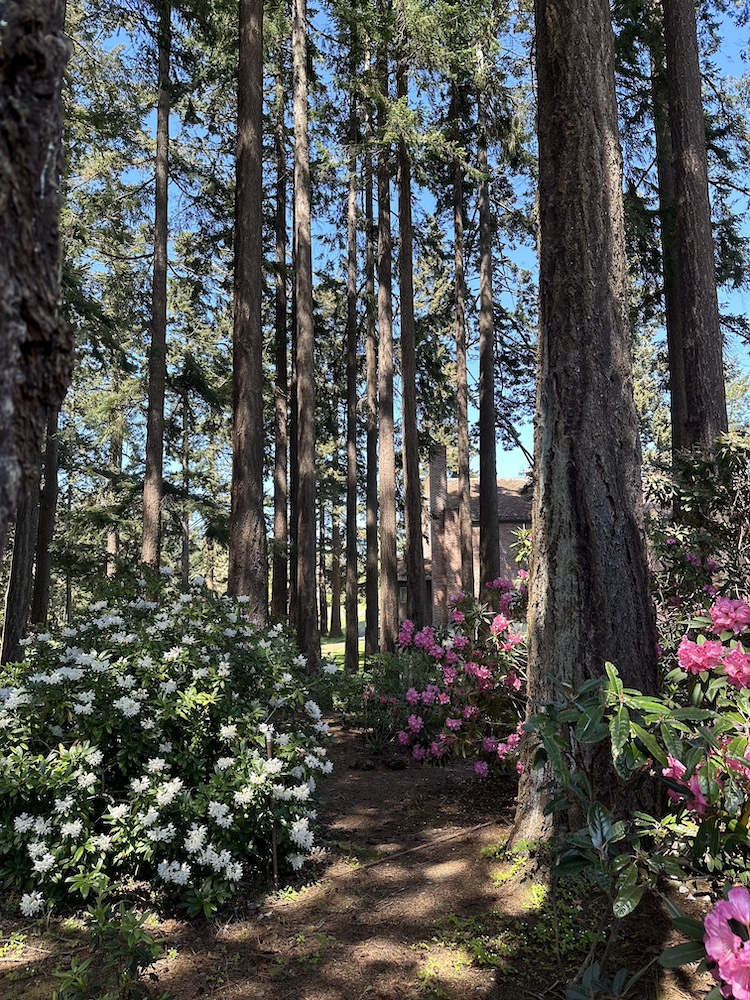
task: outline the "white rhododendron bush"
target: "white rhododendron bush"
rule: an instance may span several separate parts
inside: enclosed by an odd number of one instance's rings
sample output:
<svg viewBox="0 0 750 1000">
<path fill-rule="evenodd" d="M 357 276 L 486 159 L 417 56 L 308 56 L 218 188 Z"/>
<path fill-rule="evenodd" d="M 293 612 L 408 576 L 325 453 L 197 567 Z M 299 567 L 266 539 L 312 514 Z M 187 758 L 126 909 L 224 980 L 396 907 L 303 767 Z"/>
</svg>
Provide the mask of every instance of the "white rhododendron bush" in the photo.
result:
<svg viewBox="0 0 750 1000">
<path fill-rule="evenodd" d="M 174 600 L 157 604 L 143 600 L 93 605 L 79 625 L 58 635 L 39 635 L 28 644 L 24 664 L 5 667 L 0 675 L 0 879 L 4 887 L 19 892 L 22 912 L 30 916 L 73 894 L 87 895 L 115 884 L 143 882 L 177 897 L 190 915 L 211 912 L 246 881 L 269 876 L 274 839 L 282 871 L 300 869 L 314 848 L 315 782 L 332 768 L 325 750 L 327 728 L 306 687 L 305 662 L 280 626 L 260 629 L 243 614 L 242 600 L 214 599 L 198 587 Z"/>
</svg>

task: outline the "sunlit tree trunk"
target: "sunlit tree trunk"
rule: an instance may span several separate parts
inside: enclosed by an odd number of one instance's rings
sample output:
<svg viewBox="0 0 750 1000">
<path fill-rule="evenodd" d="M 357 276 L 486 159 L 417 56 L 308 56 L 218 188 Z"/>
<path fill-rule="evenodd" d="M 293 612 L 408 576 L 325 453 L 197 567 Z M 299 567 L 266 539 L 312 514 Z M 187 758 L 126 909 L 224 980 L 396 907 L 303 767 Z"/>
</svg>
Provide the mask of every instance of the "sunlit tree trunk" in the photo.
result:
<svg viewBox="0 0 750 1000">
<path fill-rule="evenodd" d="M 479 418 L 480 532 L 480 583 L 482 588 L 500 576 L 500 560 L 497 487 L 495 383 L 495 350 L 492 272 L 492 230 L 487 149 L 486 93 L 481 87 L 478 96 L 478 168 L 481 175 L 478 204 L 479 217 L 480 281 L 480 303 L 479 324 L 480 338 L 479 379 Z"/>
<path fill-rule="evenodd" d="M 300 649 L 307 658 L 310 671 L 317 669 L 320 659 L 320 640 L 317 621 L 315 585 L 316 575 L 315 526 L 316 519 L 314 330 L 311 231 L 311 190 L 308 135 L 307 38 L 305 0 L 293 0 L 292 42 L 294 81 L 294 128 L 295 146 L 294 161 L 295 233 L 295 258 L 297 337 L 296 353 L 298 501 L 297 554 L 297 633 Z"/>
<path fill-rule="evenodd" d="M 378 287 L 378 394 L 379 436 L 378 440 L 380 544 L 380 652 L 391 652 L 395 650 L 398 627 L 398 588 L 396 514 L 396 469 L 395 465 L 393 324 L 392 313 L 392 252 L 389 149 L 383 140 L 377 159 L 378 207 L 378 234 L 377 257 Z M 385 102 L 388 92 L 388 62 L 386 50 L 382 47 L 377 62 L 378 75 Z M 386 120 L 385 104 L 381 103 L 378 122 L 382 136 Z"/>
<path fill-rule="evenodd" d="M 365 215 L 366 237 L 365 273 L 366 295 L 366 386 L 367 408 L 366 443 L 367 464 L 366 477 L 366 575 L 365 586 L 366 608 L 365 641 L 365 658 L 373 657 L 379 648 L 379 572 L 378 525 L 378 349 L 375 319 L 375 234 L 373 202 L 373 178 L 371 157 L 365 154 Z"/>
<path fill-rule="evenodd" d="M 39 514 L 39 490 L 35 487 L 23 497 L 18 507 L 14 534 L 10 576 L 5 599 L 0 663 L 20 662 L 25 654 L 21 641 L 26 637 L 33 584 L 34 562 Z"/>
<path fill-rule="evenodd" d="M 603 675 L 605 661 L 616 664 L 626 685 L 652 693 L 656 683 L 656 640 L 644 542 L 638 422 L 633 399 L 630 333 L 627 322 L 626 263 L 623 220 L 621 159 L 614 80 L 614 49 L 608 0 L 536 0 L 538 94 L 540 258 L 540 335 L 535 443 L 535 484 L 528 626 L 528 712 L 533 714 L 557 697 L 556 680 L 577 689 L 583 681 Z M 549 773 L 527 765 L 520 784 L 515 838 L 536 839 L 564 816 L 544 817 Z M 598 800 L 618 813 L 633 807 L 614 778 L 606 754 L 587 754 L 585 745 L 581 751 Z M 639 808 L 651 806 L 647 790 L 640 790 Z"/>
<path fill-rule="evenodd" d="M 414 311 L 411 167 L 409 152 L 402 135 L 398 147 L 399 262 L 402 388 L 402 416 L 404 491 L 405 559 L 407 587 L 407 615 L 419 628 L 427 623 L 427 598 L 422 529 L 422 500 L 417 419 L 416 374 L 416 333 Z M 405 61 L 401 57 L 397 72 L 397 98 L 408 101 L 408 79 Z"/>
<path fill-rule="evenodd" d="M 701 78 L 698 53 L 695 7 L 693 0 L 663 0 L 669 114 L 674 170 L 680 301 L 682 306 L 682 332 L 687 420 L 687 445 L 711 445 L 728 427 L 725 392 L 721 332 L 719 318 L 708 185 L 705 122 L 701 94 Z"/>
<path fill-rule="evenodd" d="M 271 611 L 275 620 L 284 620 L 287 612 L 289 565 L 288 556 L 289 540 L 288 491 L 287 487 L 288 465 L 287 451 L 288 447 L 287 304 L 287 248 L 286 203 L 287 171 L 285 134 L 284 48 L 280 44 L 276 81 L 276 118 L 274 136 L 276 163 L 275 250 L 275 335 L 274 340 L 275 360 L 274 411 L 274 538 Z"/>
<path fill-rule="evenodd" d="M 156 5 L 159 13 L 158 34 L 158 83 L 156 139 L 154 249 L 152 291 L 151 337 L 149 367 L 141 561 L 152 568 L 159 568 L 161 548 L 161 508 L 163 488 L 164 403 L 165 397 L 167 316 L 168 217 L 169 157 L 170 128 L 169 123 L 171 96 L 170 70 L 171 48 L 171 0 L 162 0 Z"/>
<path fill-rule="evenodd" d="M 231 595 L 249 597 L 249 609 L 259 622 L 266 622 L 268 609 L 268 579 L 267 546 L 263 502 L 263 373 L 260 361 L 263 351 L 263 331 L 261 311 L 263 251 L 262 245 L 263 199 L 262 173 L 263 163 L 263 0 L 240 0 L 237 151 L 236 168 L 237 186 L 235 200 L 235 295 L 233 353 L 233 449 L 228 591 Z"/>
<path fill-rule="evenodd" d="M 470 499 L 470 446 L 469 439 L 467 341 L 466 324 L 466 292 L 463 237 L 463 168 L 456 157 L 453 163 L 454 262 L 455 318 L 456 365 L 458 473 L 459 509 L 462 590 L 469 595 L 475 594 L 473 543 Z M 458 87 L 453 82 L 450 116 L 455 128 L 458 120 Z"/>
<path fill-rule="evenodd" d="M 357 167 L 356 148 L 359 137 L 356 92 L 351 92 L 349 124 L 349 181 L 347 207 L 347 325 L 346 329 L 347 375 L 346 406 L 346 549 L 345 606 L 346 629 L 345 638 L 345 670 L 355 672 L 358 666 L 358 595 L 357 502 L 357 402 L 358 386 L 357 357 L 358 351 L 357 294 L 357 194 L 356 171 Z M 356 74 L 356 60 L 353 53 L 351 70 L 353 79 Z"/>
</svg>

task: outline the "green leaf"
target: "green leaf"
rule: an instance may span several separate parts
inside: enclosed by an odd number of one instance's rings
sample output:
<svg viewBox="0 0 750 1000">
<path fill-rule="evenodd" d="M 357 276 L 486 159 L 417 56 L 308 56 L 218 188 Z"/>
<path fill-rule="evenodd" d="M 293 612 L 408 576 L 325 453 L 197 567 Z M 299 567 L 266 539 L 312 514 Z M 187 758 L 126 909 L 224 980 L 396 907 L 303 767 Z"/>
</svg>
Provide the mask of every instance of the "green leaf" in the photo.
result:
<svg viewBox="0 0 750 1000">
<path fill-rule="evenodd" d="M 666 968 L 675 968 L 687 964 L 695 963 L 705 959 L 706 955 L 705 948 L 702 942 L 690 941 L 667 949 L 663 952 L 659 958 L 659 964 Z"/>
<path fill-rule="evenodd" d="M 594 859 L 576 851 L 569 851 L 564 854 L 558 863 L 552 869 L 553 876 L 557 877 L 577 874 L 589 867 L 594 863 Z"/>
<path fill-rule="evenodd" d="M 619 698 L 623 692 L 623 683 L 614 665 L 609 662 L 605 662 L 605 668 L 609 682 L 609 690 Z"/>
<path fill-rule="evenodd" d="M 635 884 L 627 884 L 618 892 L 613 905 L 613 912 L 616 918 L 622 918 L 633 912 L 642 898 L 644 890 L 644 886 Z"/>
<path fill-rule="evenodd" d="M 648 732 L 636 723 L 631 721 L 631 728 L 633 732 L 646 746 L 654 758 L 660 762 L 664 767 L 668 766 L 667 756 L 652 734 Z"/>
<path fill-rule="evenodd" d="M 610 721 L 610 732 L 613 754 L 614 757 L 618 757 L 621 753 L 630 735 L 630 716 L 627 709 L 624 705 L 620 705 L 616 713 Z"/>
<path fill-rule="evenodd" d="M 600 802 L 593 802 L 589 808 L 587 814 L 587 824 L 588 828 L 594 848 L 599 850 L 607 843 L 612 830 L 612 825 L 610 813 Z"/>
<path fill-rule="evenodd" d="M 673 918 L 674 927 L 678 930 L 685 936 L 693 940 L 702 942 L 704 938 L 705 930 L 703 921 L 683 916 Z"/>
</svg>

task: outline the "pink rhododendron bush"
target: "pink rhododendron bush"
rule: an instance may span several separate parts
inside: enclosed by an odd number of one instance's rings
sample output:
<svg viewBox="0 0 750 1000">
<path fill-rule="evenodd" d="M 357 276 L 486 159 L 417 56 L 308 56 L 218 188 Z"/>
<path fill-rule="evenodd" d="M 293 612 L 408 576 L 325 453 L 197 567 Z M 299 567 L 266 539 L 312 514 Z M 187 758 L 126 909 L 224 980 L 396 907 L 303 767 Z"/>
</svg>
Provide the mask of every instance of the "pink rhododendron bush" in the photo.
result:
<svg viewBox="0 0 750 1000">
<path fill-rule="evenodd" d="M 496 771 L 519 768 L 518 749 L 521 737 L 525 686 L 525 638 L 515 614 L 521 614 L 525 595 L 525 573 L 514 583 L 500 578 L 491 585 L 495 598 L 492 609 L 463 594 L 454 595 L 450 600 L 448 624 L 442 628 L 425 627 L 417 630 L 409 619 L 402 624 L 399 636 L 398 677 L 387 691 L 377 686 L 378 678 L 366 694 L 372 710 L 386 717 L 399 745 L 417 762 L 440 763 L 453 754 L 473 758 L 476 776 L 483 778 Z"/>
<path fill-rule="evenodd" d="M 4 887 L 19 891 L 23 914 L 34 915 L 74 892 L 97 894 L 124 880 L 137 880 L 178 899 L 190 914 L 208 913 L 250 879 L 270 873 L 274 836 L 281 870 L 300 869 L 314 847 L 316 781 L 331 768 L 325 748 L 327 727 L 306 685 L 305 662 L 282 627 L 260 629 L 243 614 L 242 599 L 215 600 L 198 588 L 158 605 L 143 600 L 93 605 L 78 625 L 59 634 L 38 635 L 28 646 L 25 663 L 4 668 L 0 680 L 0 878 Z"/>
</svg>

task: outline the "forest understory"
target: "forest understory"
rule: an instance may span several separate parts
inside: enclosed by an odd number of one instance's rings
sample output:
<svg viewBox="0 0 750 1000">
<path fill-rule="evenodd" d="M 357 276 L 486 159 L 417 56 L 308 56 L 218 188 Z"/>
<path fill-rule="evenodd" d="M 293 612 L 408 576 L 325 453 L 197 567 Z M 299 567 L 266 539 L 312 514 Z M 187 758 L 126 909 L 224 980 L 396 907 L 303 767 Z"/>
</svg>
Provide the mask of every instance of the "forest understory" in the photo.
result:
<svg viewBox="0 0 750 1000">
<path fill-rule="evenodd" d="M 454 760 L 444 767 L 421 766 L 405 758 L 377 752 L 366 732 L 333 724 L 333 772 L 322 788 L 320 816 L 322 831 L 319 860 L 298 884 L 282 887 L 278 892 L 235 901 L 234 907 L 207 921 L 165 920 L 151 927 L 166 950 L 152 971 L 151 996 L 187 1000 L 209 997 L 231 1000 L 507 1000 L 562 1000 L 569 979 L 582 963 L 602 914 L 590 884 L 564 879 L 553 902 L 545 862 L 532 850 L 503 850 L 514 812 L 515 782 L 508 777 L 479 781 L 468 761 Z M 86 957 L 86 935 L 80 920 L 55 918 L 47 924 L 19 920 L 12 902 L 0 916 L 0 996 L 5 1000 L 49 1000 L 57 985 L 53 974 Z M 633 973 L 680 939 L 656 904 L 644 904 L 623 928 L 612 963 Z M 689 967 L 667 971 L 654 964 L 628 996 L 636 1000 L 688 1000 L 711 987 L 710 976 L 694 974 Z M 698 917 L 708 909 L 707 883 L 672 888 L 681 906 Z M 556 936 L 564 968 L 556 961 Z"/>
</svg>

